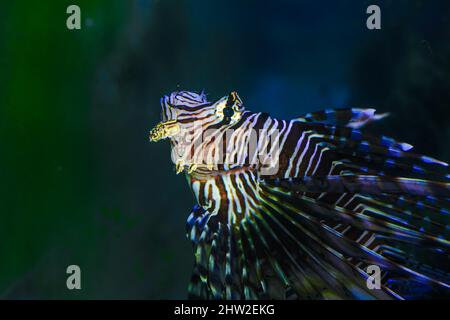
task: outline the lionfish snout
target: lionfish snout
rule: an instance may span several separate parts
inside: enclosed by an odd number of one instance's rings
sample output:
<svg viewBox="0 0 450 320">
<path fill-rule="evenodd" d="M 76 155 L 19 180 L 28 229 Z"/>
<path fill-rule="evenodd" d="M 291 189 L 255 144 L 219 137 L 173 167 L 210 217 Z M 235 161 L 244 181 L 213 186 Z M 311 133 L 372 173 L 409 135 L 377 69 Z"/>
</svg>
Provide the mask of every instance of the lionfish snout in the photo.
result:
<svg viewBox="0 0 450 320">
<path fill-rule="evenodd" d="M 168 96 L 164 96 L 161 100 L 161 121 L 150 131 L 149 136 L 150 141 L 154 142 L 175 136 L 176 134 L 180 132 L 180 126 L 177 122 L 177 110 L 171 106 Z"/>
<path fill-rule="evenodd" d="M 170 120 L 168 121 L 164 121 L 159 123 L 150 131 L 149 135 L 150 141 L 155 142 L 168 138 L 170 138 L 174 136 L 180 132 L 180 127 L 176 120 Z"/>
</svg>

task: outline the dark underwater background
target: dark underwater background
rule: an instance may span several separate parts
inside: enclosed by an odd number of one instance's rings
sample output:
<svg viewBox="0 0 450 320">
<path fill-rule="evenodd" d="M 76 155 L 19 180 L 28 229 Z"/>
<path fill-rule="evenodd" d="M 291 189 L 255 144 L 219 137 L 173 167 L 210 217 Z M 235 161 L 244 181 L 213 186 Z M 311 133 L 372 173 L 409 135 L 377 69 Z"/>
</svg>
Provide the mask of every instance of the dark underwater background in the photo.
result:
<svg viewBox="0 0 450 320">
<path fill-rule="evenodd" d="M 295 1 L 187 0 L 19 1 L 0 3 L 0 298 L 5 299 L 129 299 L 184 299 L 193 260 L 190 243 L 185 239 L 185 222 L 194 201 L 182 175 L 175 175 L 167 143 L 151 144 L 148 140 L 148 130 L 159 121 L 161 96 L 177 89 L 204 90 L 213 101 L 236 89 L 249 110 L 268 112 L 280 118 L 289 118 L 311 111 L 334 107 L 373 107 L 392 116 L 368 128 L 412 143 L 419 152 L 450 162 L 450 0 Z M 382 12 L 382 30 L 369 31 L 366 27 L 366 8 L 372 4 L 380 5 Z M 71 4 L 80 5 L 83 29 L 70 31 L 66 27 L 66 7 Z M 82 290 L 66 289 L 66 267 L 72 264 L 80 265 Z"/>
</svg>

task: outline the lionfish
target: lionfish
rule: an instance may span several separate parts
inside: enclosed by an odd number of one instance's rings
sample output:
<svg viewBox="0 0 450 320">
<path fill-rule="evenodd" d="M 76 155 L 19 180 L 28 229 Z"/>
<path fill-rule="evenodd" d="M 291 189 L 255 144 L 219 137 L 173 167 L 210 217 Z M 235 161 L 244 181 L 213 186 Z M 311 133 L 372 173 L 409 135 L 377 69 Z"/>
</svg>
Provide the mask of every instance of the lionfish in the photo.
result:
<svg viewBox="0 0 450 320">
<path fill-rule="evenodd" d="M 411 152 L 412 146 L 385 136 L 376 136 L 361 130 L 366 124 L 383 118 L 387 114 L 377 114 L 374 109 L 335 109 L 310 113 L 288 121 L 276 119 L 265 113 L 257 113 L 246 110 L 238 94 L 233 92 L 215 102 L 209 102 L 204 92 L 177 91 L 161 98 L 162 120 L 150 133 L 151 142 L 169 138 L 177 173 L 184 172 L 197 202 L 187 221 L 187 235 L 193 246 L 195 263 L 188 290 L 189 298 L 212 299 L 413 299 L 426 297 L 431 293 L 448 296 L 450 289 L 448 223 L 450 200 L 450 176 L 446 171 L 447 164 L 433 158 Z M 260 153 L 277 160 L 277 170 L 267 171 L 267 162 L 254 160 Z M 217 155 L 225 157 L 225 161 L 214 163 Z M 248 132 L 257 132 L 255 141 Z M 278 146 L 276 156 L 271 147 Z M 252 140 L 254 152 L 249 151 Z"/>
</svg>

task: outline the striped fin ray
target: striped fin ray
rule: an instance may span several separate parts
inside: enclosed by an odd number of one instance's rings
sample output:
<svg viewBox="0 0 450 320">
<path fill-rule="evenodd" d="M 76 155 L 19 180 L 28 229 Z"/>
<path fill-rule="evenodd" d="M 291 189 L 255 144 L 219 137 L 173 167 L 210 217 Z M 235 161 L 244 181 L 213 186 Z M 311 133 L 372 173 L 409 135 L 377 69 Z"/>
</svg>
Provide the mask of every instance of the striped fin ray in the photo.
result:
<svg viewBox="0 0 450 320">
<path fill-rule="evenodd" d="M 276 253 L 289 257 L 289 263 L 286 264 L 285 268 L 290 269 L 289 272 L 291 275 L 290 287 L 296 292 L 297 297 L 314 297 L 321 289 L 320 283 L 322 282 L 321 278 L 316 275 L 314 276 L 307 270 L 310 263 L 307 263 L 308 259 L 300 259 L 298 255 L 302 255 L 303 258 L 308 257 L 315 259 L 314 255 L 298 241 L 297 237 L 288 230 L 280 221 L 278 217 L 283 211 L 275 204 L 263 198 L 264 206 L 259 220 L 265 221 L 265 230 L 276 242 Z M 298 250 L 291 250 L 294 246 Z"/>
<path fill-rule="evenodd" d="M 312 140 L 318 143 L 323 143 L 327 142 L 329 147 L 332 147 L 337 156 L 339 154 L 361 161 L 371 163 L 379 163 L 388 168 L 395 168 L 408 169 L 412 172 L 426 174 L 430 167 L 435 171 L 440 167 L 447 167 L 448 163 L 426 156 L 409 152 L 412 147 L 408 144 L 385 137 L 376 137 L 362 133 L 360 130 L 341 127 L 330 126 L 319 124 L 303 124 L 303 130 L 311 130 L 316 133 L 312 136 Z M 429 172 L 432 174 L 440 175 L 445 179 L 449 180 L 449 177 L 441 173 Z M 404 165 L 409 164 L 409 166 Z"/>
<path fill-rule="evenodd" d="M 350 288 L 356 292 L 360 292 L 365 284 L 362 280 L 358 270 L 344 260 L 343 261 L 340 253 L 328 246 L 310 230 L 308 221 L 303 219 L 297 211 L 293 217 L 286 213 L 286 209 L 278 205 L 279 201 L 274 201 L 273 196 L 264 196 L 264 201 L 267 205 L 265 212 L 271 211 L 270 215 L 266 215 L 266 221 L 270 222 L 272 233 L 278 234 L 287 248 L 295 255 L 296 263 L 301 265 L 303 270 L 300 278 L 304 285 L 302 286 L 297 286 L 298 293 L 298 297 L 314 299 L 335 299 L 352 297 L 351 293 L 347 292 Z M 280 255 L 277 260 L 287 265 L 293 264 Z M 333 287 L 333 291 L 328 289 Z"/>
<path fill-rule="evenodd" d="M 266 238 L 265 234 L 261 232 L 258 224 L 245 218 L 242 224 L 246 233 L 247 238 L 252 242 L 256 255 L 261 262 L 261 266 L 265 268 L 261 273 L 261 278 L 265 279 L 264 293 L 271 297 L 276 297 L 274 287 L 279 289 L 279 291 L 283 292 L 285 288 L 290 285 L 285 272 L 280 266 L 279 262 L 275 258 L 272 253 L 269 243 Z"/>
<path fill-rule="evenodd" d="M 414 197 L 410 195 L 399 195 L 381 194 L 377 196 L 382 199 L 384 202 L 394 204 L 392 205 L 406 206 L 410 206 L 414 208 L 420 212 L 425 212 L 428 214 L 433 214 L 448 218 L 450 215 L 450 203 L 448 199 L 442 198 L 438 198 L 429 195 L 425 197 Z"/>
<path fill-rule="evenodd" d="M 207 257 L 210 250 L 208 248 L 211 236 L 211 230 L 209 226 L 211 217 L 204 209 L 199 206 L 195 206 L 191 214 L 188 219 L 186 227 L 187 237 L 192 241 L 194 252 L 194 258 L 195 258 L 193 271 L 188 289 L 188 295 L 190 299 L 210 299 L 210 292 L 207 279 L 208 273 Z"/>
<path fill-rule="evenodd" d="M 410 210 L 407 206 L 406 208 L 390 203 L 387 199 L 382 199 L 378 196 L 358 195 L 360 203 L 357 208 L 358 210 L 362 209 L 364 213 L 370 216 L 383 216 L 392 221 L 396 221 L 409 227 L 424 233 L 431 234 L 435 236 L 443 236 L 450 230 L 449 226 L 441 222 L 439 218 L 430 214 L 421 212 L 417 210 Z"/>
<path fill-rule="evenodd" d="M 361 172 L 370 172 L 382 175 L 405 175 L 409 177 L 427 177 L 435 180 L 450 181 L 450 176 L 445 172 L 446 163 L 433 158 L 409 152 L 410 146 L 404 143 L 398 142 L 393 139 L 385 137 L 375 137 L 361 133 L 360 130 L 316 124 L 301 124 L 301 132 L 308 132 L 308 142 L 306 147 L 316 146 L 322 149 L 327 148 L 333 151 L 328 155 L 333 159 L 341 161 L 343 166 L 345 161 L 349 167 L 359 166 Z M 324 167 L 319 166 L 319 170 Z M 322 175 L 327 173 L 322 171 Z M 290 159 L 291 162 L 296 159 Z"/>
<path fill-rule="evenodd" d="M 195 256 L 194 270 L 189 287 L 189 298 L 194 299 L 256 299 L 267 298 L 266 291 L 268 286 L 266 274 L 262 270 L 267 268 L 267 260 L 275 261 L 256 253 L 260 251 L 261 241 L 252 224 L 245 219 L 238 225 L 225 224 L 219 220 L 217 215 L 212 215 L 201 207 L 196 206 L 188 219 L 187 228 L 187 236 L 192 240 Z"/>
<path fill-rule="evenodd" d="M 276 195 L 269 190 L 265 190 L 264 198 L 274 206 L 278 207 L 279 213 L 277 217 L 287 229 L 291 230 L 291 235 L 296 237 L 296 246 L 291 247 L 291 251 L 300 251 L 300 247 L 307 254 L 298 258 L 305 267 L 308 267 L 305 277 L 312 280 L 315 284 L 322 283 L 322 287 L 316 290 L 315 296 L 302 292 L 300 296 L 305 297 L 325 299 L 328 298 L 358 298 L 358 295 L 364 294 L 364 298 L 390 298 L 385 292 L 371 292 L 367 291 L 365 280 L 367 276 L 364 271 L 357 268 L 346 260 L 342 252 L 342 248 L 336 248 L 332 243 L 328 243 L 329 236 L 324 237 L 324 231 L 320 222 L 315 218 L 308 215 L 307 213 L 289 205 Z M 339 237 L 337 242 L 341 246 L 345 244 Z M 347 247 L 346 251 L 355 252 L 354 248 Z M 281 230 L 277 233 L 284 235 L 287 233 Z M 327 232 L 334 232 L 330 227 Z M 280 261 L 284 261 L 282 257 L 279 257 Z"/>
<path fill-rule="evenodd" d="M 442 181 L 450 181 L 449 177 L 446 177 L 443 173 L 438 171 L 435 167 L 430 169 L 414 163 L 409 163 L 403 159 L 396 159 L 377 156 L 373 155 L 367 156 L 360 156 L 355 153 L 348 155 L 342 154 L 347 157 L 347 159 L 339 161 L 339 164 L 342 169 L 342 171 L 347 170 L 352 173 L 361 175 L 400 176 L 403 174 L 412 178 L 414 177 L 422 179 L 428 179 Z"/>
<path fill-rule="evenodd" d="M 255 242 L 250 234 L 250 232 L 247 219 L 243 219 L 240 224 L 240 228 L 239 228 L 243 246 L 244 255 L 249 258 L 253 265 L 254 272 L 253 276 L 255 280 L 255 287 L 257 291 L 258 298 L 266 298 L 265 292 L 267 291 L 267 285 L 266 280 L 263 275 L 263 267 L 264 263 L 257 253 L 256 249 Z"/>
<path fill-rule="evenodd" d="M 428 180 L 399 177 L 356 175 L 349 174 L 349 175 L 311 176 L 306 176 L 297 178 L 279 179 L 270 180 L 268 183 L 298 192 L 323 193 L 355 193 L 378 194 L 382 193 L 397 194 L 407 194 L 421 196 L 450 197 L 450 183 Z"/>
<path fill-rule="evenodd" d="M 446 248 L 450 247 L 450 242 L 434 235 L 423 233 L 422 231 L 411 228 L 403 223 L 403 221 L 396 216 L 389 215 L 388 212 L 383 212 L 384 215 L 375 215 L 369 216 L 368 212 L 360 212 L 353 207 L 362 202 L 356 198 L 352 208 L 346 208 L 346 206 L 338 206 L 318 200 L 313 197 L 302 194 L 292 195 L 290 191 L 284 190 L 278 187 L 274 187 L 268 184 L 269 188 L 278 194 L 294 199 L 298 198 L 302 200 L 296 203 L 299 210 L 316 212 L 316 214 L 326 220 L 336 221 L 348 224 L 353 226 L 393 237 L 399 241 L 408 241 L 417 244 L 427 244 Z"/>
<path fill-rule="evenodd" d="M 413 268 L 409 265 L 388 258 L 387 249 L 383 255 L 372 248 L 364 245 L 346 235 L 341 236 L 336 231 L 319 221 L 327 222 L 336 221 L 347 224 L 361 233 L 369 230 L 375 238 L 374 244 L 378 241 L 386 247 L 390 245 L 394 249 L 398 246 L 414 246 L 419 245 L 423 248 L 430 248 L 439 247 L 441 256 L 448 257 L 450 244 L 446 240 L 411 229 L 399 223 L 389 222 L 385 219 L 378 217 L 373 217 L 359 214 L 347 209 L 329 205 L 303 195 L 292 197 L 289 192 L 284 192 L 277 187 L 267 186 L 264 191 L 273 195 L 277 203 L 281 203 L 284 209 L 291 212 L 291 221 L 297 220 L 301 223 L 314 223 L 314 227 L 310 225 L 311 234 L 320 235 L 320 240 L 347 258 L 352 258 L 355 262 L 375 263 L 392 273 L 391 278 L 395 275 L 407 276 L 412 280 L 446 288 L 450 287 L 450 277 L 449 273 L 440 278 L 435 278 L 433 274 Z M 322 247 L 318 243 L 311 247 L 318 248 Z M 303 230 L 302 234 L 308 234 Z M 379 244 L 378 249 L 382 247 Z"/>
<path fill-rule="evenodd" d="M 242 271 L 242 277 L 240 278 L 242 291 L 242 298 L 246 300 L 254 300 L 258 298 L 257 291 L 258 293 L 258 286 L 259 280 L 256 279 L 258 271 L 255 272 L 254 269 L 250 265 L 251 258 L 250 257 L 250 250 L 246 247 L 244 247 L 243 240 L 241 238 L 241 234 L 240 230 L 243 228 L 239 228 L 239 229 L 234 235 L 236 238 L 236 249 L 238 258 L 240 262 L 240 267 Z"/>
<path fill-rule="evenodd" d="M 221 223 L 217 223 L 217 231 L 213 233 L 211 244 L 211 248 L 210 252 L 208 256 L 208 278 L 207 276 L 208 283 L 213 299 L 221 299 L 224 287 L 224 278 L 223 280 L 224 273 L 225 255 L 226 249 L 221 245 L 224 239 L 223 236 L 223 227 Z"/>
<path fill-rule="evenodd" d="M 225 298 L 228 300 L 237 299 L 237 293 L 241 291 L 237 286 L 236 288 L 233 278 L 232 274 L 238 269 L 235 266 L 235 261 L 238 259 L 232 259 L 235 254 L 234 247 L 234 241 L 233 234 L 228 228 L 233 226 L 227 225 L 225 240 L 226 242 L 225 267 Z"/>
<path fill-rule="evenodd" d="M 420 165 L 433 167 L 437 166 L 448 167 L 447 163 L 430 157 L 410 152 L 412 146 L 403 142 L 399 142 L 394 139 L 384 136 L 374 136 L 357 129 L 319 124 L 303 124 L 303 130 L 313 130 L 317 132 L 316 139 L 329 142 L 336 147 L 335 151 L 338 153 L 362 157 L 364 159 L 370 159 L 371 156 L 379 156 L 384 160 L 395 159 L 394 161 L 402 159 L 404 161 L 412 161 L 417 167 L 418 172 L 425 170 Z"/>
<path fill-rule="evenodd" d="M 313 130 L 322 135 L 323 139 L 331 141 L 342 147 L 348 146 L 350 148 L 354 148 L 360 144 L 378 147 L 391 148 L 407 152 L 413 148 L 413 146 L 407 143 L 398 141 L 392 138 L 385 136 L 378 136 L 367 133 L 362 130 L 343 126 L 318 123 L 305 123 L 303 126 L 305 130 Z"/>
<path fill-rule="evenodd" d="M 302 122 L 308 122 L 323 123 L 349 127 L 354 128 L 358 128 L 362 127 L 370 122 L 380 120 L 384 118 L 389 115 L 387 113 L 383 114 L 376 114 L 376 109 L 342 108 L 340 109 L 328 109 L 316 112 L 312 112 L 294 119 L 294 120 Z"/>
</svg>

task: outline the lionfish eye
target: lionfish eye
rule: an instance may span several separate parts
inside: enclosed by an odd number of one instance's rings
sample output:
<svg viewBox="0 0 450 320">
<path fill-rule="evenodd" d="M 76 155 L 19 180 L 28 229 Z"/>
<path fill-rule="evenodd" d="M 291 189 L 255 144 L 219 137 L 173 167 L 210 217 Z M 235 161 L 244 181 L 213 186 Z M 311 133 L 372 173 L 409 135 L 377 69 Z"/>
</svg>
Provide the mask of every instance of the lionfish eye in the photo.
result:
<svg viewBox="0 0 450 320">
<path fill-rule="evenodd" d="M 226 124 L 230 124 L 231 122 L 236 123 L 241 117 L 242 109 L 242 102 L 237 93 L 233 91 L 228 96 L 225 105 L 221 105 L 218 110 L 218 114 L 223 120 Z"/>
<path fill-rule="evenodd" d="M 224 108 L 223 113 L 226 118 L 230 118 L 234 115 L 234 111 L 232 107 L 227 106 L 227 107 Z"/>
<path fill-rule="evenodd" d="M 231 118 L 234 114 L 234 113 L 239 111 L 239 103 L 241 102 L 236 92 L 234 91 L 229 94 L 227 99 L 227 103 L 224 109 L 223 110 L 223 114 L 225 118 L 226 122 L 230 122 Z"/>
</svg>

